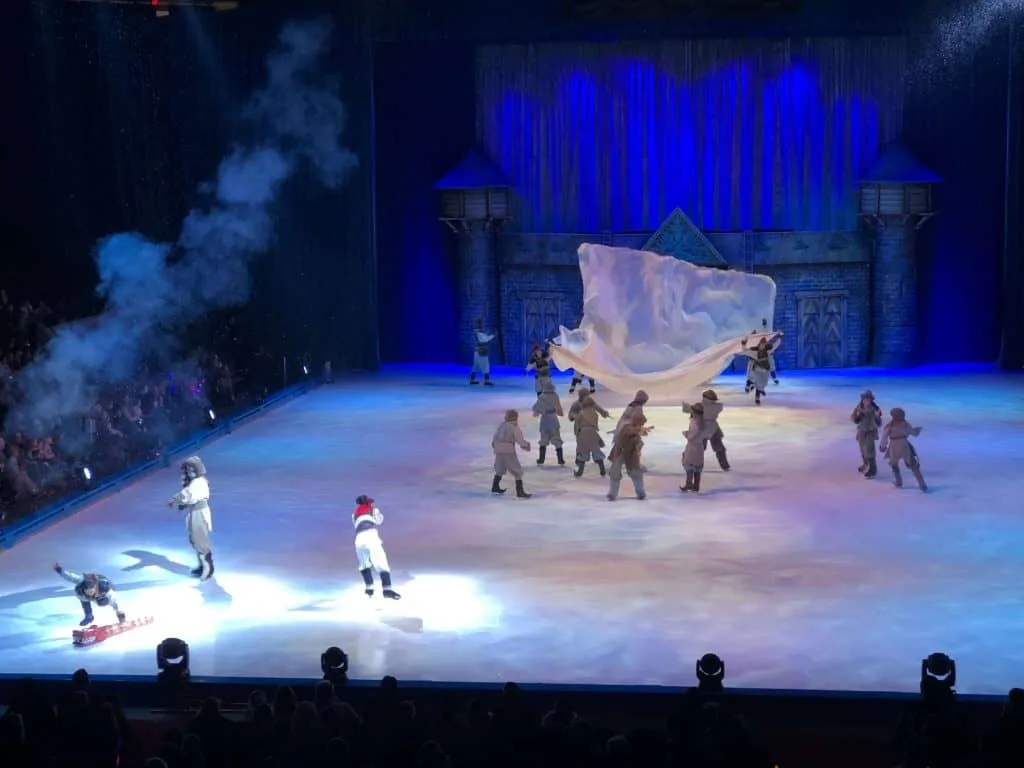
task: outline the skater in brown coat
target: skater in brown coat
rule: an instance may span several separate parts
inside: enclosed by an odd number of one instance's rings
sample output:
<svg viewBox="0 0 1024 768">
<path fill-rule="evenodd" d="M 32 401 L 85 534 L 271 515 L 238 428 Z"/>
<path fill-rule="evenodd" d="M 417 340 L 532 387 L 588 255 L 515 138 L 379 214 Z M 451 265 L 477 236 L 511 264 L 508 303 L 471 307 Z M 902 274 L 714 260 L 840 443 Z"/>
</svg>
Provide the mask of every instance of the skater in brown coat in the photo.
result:
<svg viewBox="0 0 1024 768">
<path fill-rule="evenodd" d="M 680 487 L 680 491 L 699 493 L 702 473 L 704 467 L 705 453 L 710 434 L 717 428 L 716 424 L 705 419 L 705 408 L 701 402 L 689 407 L 690 421 L 687 430 L 683 432 L 686 443 L 682 456 L 682 462 L 686 475 L 685 485 Z"/>
<path fill-rule="evenodd" d="M 854 408 L 850 418 L 856 426 L 856 438 L 860 451 L 862 461 L 858 471 L 870 479 L 877 475 L 876 441 L 879 437 L 879 429 L 882 424 L 882 412 L 870 390 L 862 392 L 858 405 Z"/>
<path fill-rule="evenodd" d="M 606 475 L 604 447 L 605 443 L 600 434 L 599 421 L 601 417 L 608 418 L 609 412 L 601 407 L 587 391 L 583 389 L 578 400 L 570 409 L 568 417 L 573 424 L 576 443 L 575 470 L 574 477 L 582 477 L 587 460 L 592 460 L 597 464 L 601 477 Z"/>
<path fill-rule="evenodd" d="M 646 498 L 644 486 L 644 468 L 641 461 L 646 418 L 641 412 L 634 412 L 627 423 L 620 423 L 609 458 L 612 462 L 609 471 L 609 488 L 607 499 L 614 502 L 617 498 L 624 469 L 632 481 L 637 498 L 641 500 Z"/>
<path fill-rule="evenodd" d="M 491 491 L 495 494 L 504 494 L 506 490 L 499 485 L 504 474 L 511 473 L 515 479 L 516 495 L 520 498 L 530 498 L 530 494 L 526 493 L 523 483 L 523 469 L 516 452 L 517 446 L 526 451 L 531 451 L 530 443 L 526 441 L 518 422 L 518 411 L 510 409 L 506 411 L 504 421 L 497 429 L 491 443 L 494 454 L 494 474 Z"/>
<path fill-rule="evenodd" d="M 718 419 L 723 409 L 723 405 L 719 402 L 717 394 L 712 388 L 702 392 L 702 400 L 699 404 L 702 408 L 702 417 L 708 433 L 705 442 L 705 449 L 709 441 L 722 471 L 730 471 L 731 467 L 729 463 L 724 442 L 724 433 L 718 423 Z M 683 412 L 689 414 L 694 407 L 684 402 L 682 406 Z"/>
<path fill-rule="evenodd" d="M 643 417 L 644 424 L 646 424 L 646 419 L 643 408 L 649 402 L 649 396 L 647 392 L 643 390 L 638 390 L 633 399 L 626 407 L 620 417 L 613 434 L 617 434 L 618 430 L 624 425 L 630 423 L 637 414 Z M 644 434 L 649 433 L 653 426 L 644 426 Z"/>
<path fill-rule="evenodd" d="M 921 491 L 926 493 L 927 487 L 921 471 L 919 459 L 915 449 L 909 440 L 910 436 L 917 436 L 922 432 L 922 427 L 915 427 L 907 421 L 905 411 L 901 408 L 893 408 L 890 412 L 892 420 L 885 425 L 882 432 L 880 449 L 888 460 L 893 473 L 893 484 L 898 488 L 902 487 L 902 478 L 898 462 L 903 461 L 913 474 Z"/>
<path fill-rule="evenodd" d="M 540 417 L 540 424 L 539 454 L 536 464 L 544 465 L 548 445 L 554 446 L 558 464 L 564 466 L 563 442 L 560 432 L 560 425 L 559 418 L 564 415 L 560 399 L 551 380 L 547 379 L 542 384 L 542 390 L 533 406 L 532 411 L 533 417 Z"/>
</svg>

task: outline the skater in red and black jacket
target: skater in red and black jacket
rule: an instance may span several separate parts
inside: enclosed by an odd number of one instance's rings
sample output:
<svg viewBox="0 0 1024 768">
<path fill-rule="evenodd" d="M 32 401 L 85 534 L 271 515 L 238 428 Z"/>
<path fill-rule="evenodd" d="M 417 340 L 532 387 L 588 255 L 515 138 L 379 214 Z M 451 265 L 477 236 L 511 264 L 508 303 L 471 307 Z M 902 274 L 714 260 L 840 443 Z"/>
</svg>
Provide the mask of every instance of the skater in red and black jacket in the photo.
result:
<svg viewBox="0 0 1024 768">
<path fill-rule="evenodd" d="M 85 616 L 79 625 L 85 627 L 94 623 L 92 604 L 96 604 L 103 607 L 109 606 L 115 611 L 118 621 L 123 624 L 126 620 L 125 614 L 119 608 L 113 586 L 109 579 L 99 574 L 93 573 L 81 574 L 66 570 L 58 563 L 54 563 L 54 571 L 67 581 L 75 585 L 74 592 L 79 599 Z"/>
</svg>

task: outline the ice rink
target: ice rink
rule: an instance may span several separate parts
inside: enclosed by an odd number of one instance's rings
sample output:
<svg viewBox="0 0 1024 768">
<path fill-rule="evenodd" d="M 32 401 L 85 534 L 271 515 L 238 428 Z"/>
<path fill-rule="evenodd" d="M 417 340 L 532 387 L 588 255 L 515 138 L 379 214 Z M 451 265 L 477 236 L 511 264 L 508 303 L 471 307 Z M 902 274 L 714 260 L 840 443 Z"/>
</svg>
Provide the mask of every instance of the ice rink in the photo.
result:
<svg viewBox="0 0 1024 768">
<path fill-rule="evenodd" d="M 320 388 L 244 426 L 200 452 L 210 472 L 217 574 L 202 586 L 187 575 L 194 564 L 180 513 L 165 505 L 179 487 L 177 468 L 158 472 L 0 554 L 0 673 L 69 673 L 83 665 L 95 674 L 154 674 L 154 647 L 165 636 L 183 637 L 191 646 L 193 675 L 318 677 L 320 652 L 331 644 L 347 649 L 356 678 L 581 684 L 690 684 L 696 657 L 713 650 L 725 659 L 729 687 L 913 691 L 923 656 L 941 650 L 957 659 L 959 691 L 997 694 L 1024 682 L 1024 379 L 979 371 L 785 373 L 760 409 L 742 391 L 742 379 L 726 376 L 715 385 L 726 408 L 721 420 L 734 471 L 720 472 L 710 451 L 701 496 L 678 492 L 684 418 L 678 403 L 655 403 L 646 410 L 655 429 L 645 444 L 649 499 L 637 501 L 626 479 L 620 501 L 606 502 L 607 483 L 592 464 L 578 481 L 550 455 L 544 468 L 523 457 L 530 500 L 492 496 L 490 439 L 506 408 L 519 408 L 526 438 L 536 442 L 532 380 L 519 375 L 499 376 L 495 389 L 469 388 L 455 369 L 406 368 Z M 858 475 L 859 456 L 849 415 L 864 387 L 873 388 L 884 411 L 900 405 L 924 432 L 915 441 L 931 492 L 891 486 L 888 466 L 871 482 Z M 97 570 L 113 579 L 129 616 L 153 614 L 156 623 L 85 650 L 72 648 L 69 635 L 81 617 L 78 601 L 50 568 L 56 559 L 72 570 Z M 367 601 L 355 564 L 350 517 L 357 494 L 374 495 L 385 517 L 382 533 L 402 602 Z M 617 417 L 626 399 L 599 389 L 597 399 Z M 556 379 L 567 411 L 568 376 Z M 572 429 L 565 419 L 562 432 L 571 447 Z"/>
</svg>

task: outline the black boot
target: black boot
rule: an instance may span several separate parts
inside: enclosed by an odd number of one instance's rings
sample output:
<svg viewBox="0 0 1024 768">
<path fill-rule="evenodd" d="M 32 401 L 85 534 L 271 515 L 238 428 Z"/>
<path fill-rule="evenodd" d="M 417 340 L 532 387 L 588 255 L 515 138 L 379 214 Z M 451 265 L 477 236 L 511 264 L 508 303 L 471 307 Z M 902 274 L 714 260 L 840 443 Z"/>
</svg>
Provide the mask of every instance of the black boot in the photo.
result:
<svg viewBox="0 0 1024 768">
<path fill-rule="evenodd" d="M 390 573 L 386 571 L 382 571 L 380 574 L 382 585 L 382 591 L 383 595 L 386 599 L 399 600 L 401 599 L 401 595 L 392 588 Z"/>
<path fill-rule="evenodd" d="M 531 494 L 527 493 L 524 488 L 523 481 L 522 479 L 518 479 L 515 481 L 516 491 L 516 496 L 519 498 L 531 498 Z"/>
<path fill-rule="evenodd" d="M 601 478 L 606 476 L 607 472 L 605 464 L 603 460 L 600 460 L 596 462 L 598 466 Z"/>
<path fill-rule="evenodd" d="M 695 472 L 693 480 L 692 492 L 696 493 L 700 493 L 701 478 L 702 472 Z"/>
<path fill-rule="evenodd" d="M 686 474 L 685 485 L 679 487 L 682 492 L 690 492 L 693 488 L 693 483 L 694 473 L 687 469 Z"/>
<path fill-rule="evenodd" d="M 777 375 L 773 370 L 770 375 L 772 380 L 775 385 L 779 385 L 779 380 Z"/>
<path fill-rule="evenodd" d="M 589 391 L 592 395 L 596 393 L 596 383 L 594 379 L 589 379 Z"/>
<path fill-rule="evenodd" d="M 893 482 L 894 486 L 901 489 L 903 484 L 901 472 L 899 466 L 892 466 L 893 476 Z"/>
<path fill-rule="evenodd" d="M 726 450 L 724 448 L 716 452 L 716 456 L 721 469 L 724 471 L 731 471 L 731 466 L 728 461 Z"/>
<path fill-rule="evenodd" d="M 84 616 L 83 620 L 80 621 L 79 626 L 85 627 L 94 623 L 94 618 L 91 603 L 87 601 L 80 601 L 83 610 Z"/>
<path fill-rule="evenodd" d="M 753 389 L 754 385 L 752 381 L 748 379 L 745 384 L 745 393 L 749 394 Z"/>
<path fill-rule="evenodd" d="M 126 615 L 124 612 L 118 611 L 116 615 L 119 623 L 123 625 L 126 621 Z"/>
<path fill-rule="evenodd" d="M 564 466 L 566 462 L 564 458 L 563 447 L 556 447 L 556 454 L 557 462 L 560 466 Z"/>
<path fill-rule="evenodd" d="M 924 479 L 921 471 L 919 466 L 912 467 L 912 472 L 918 484 L 919 489 L 923 492 L 927 492 L 928 488 Z"/>
<path fill-rule="evenodd" d="M 577 461 L 576 464 L 576 469 L 573 474 L 574 477 L 579 478 L 583 475 L 585 467 L 585 463 Z"/>
<path fill-rule="evenodd" d="M 489 374 L 485 374 L 483 384 L 488 387 L 493 387 L 493 382 L 491 379 Z"/>
<path fill-rule="evenodd" d="M 869 459 L 867 463 L 866 470 L 864 473 L 864 477 L 867 479 L 871 479 L 877 475 L 877 463 L 875 459 Z"/>
<path fill-rule="evenodd" d="M 755 404 L 759 406 L 762 404 L 761 398 L 764 393 L 760 389 L 755 389 Z"/>
<path fill-rule="evenodd" d="M 547 446 L 539 446 L 538 451 L 538 458 L 536 461 L 536 465 L 543 465 L 545 461 L 546 457 Z"/>
<path fill-rule="evenodd" d="M 501 476 L 495 475 L 492 482 L 491 492 L 494 494 L 504 494 L 506 490 L 500 487 Z"/>
<path fill-rule="evenodd" d="M 213 576 L 215 571 L 213 558 L 212 555 L 212 551 L 204 556 L 205 566 L 202 574 L 200 578 L 203 581 L 207 581 Z"/>
<path fill-rule="evenodd" d="M 471 374 L 469 382 L 470 385 L 477 385 L 478 383 L 475 372 Z"/>
<path fill-rule="evenodd" d="M 867 461 L 865 461 L 859 466 L 857 471 L 862 474 L 864 474 L 868 467 Z"/>
<path fill-rule="evenodd" d="M 191 570 L 190 573 L 191 577 L 200 578 L 203 572 L 204 565 L 202 556 L 197 554 L 197 559 L 198 563 L 197 567 Z"/>
<path fill-rule="evenodd" d="M 372 572 L 372 568 L 365 568 L 360 571 L 364 584 L 365 593 L 368 597 L 372 597 L 374 594 L 374 585 Z"/>
</svg>

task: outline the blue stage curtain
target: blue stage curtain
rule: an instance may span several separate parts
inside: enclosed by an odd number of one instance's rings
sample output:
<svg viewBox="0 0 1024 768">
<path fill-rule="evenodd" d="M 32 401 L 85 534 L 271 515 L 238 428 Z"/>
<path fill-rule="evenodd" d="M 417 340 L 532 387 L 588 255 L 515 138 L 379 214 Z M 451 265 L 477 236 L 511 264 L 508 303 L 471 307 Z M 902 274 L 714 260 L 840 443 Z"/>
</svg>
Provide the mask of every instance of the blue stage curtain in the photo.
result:
<svg viewBox="0 0 1024 768">
<path fill-rule="evenodd" d="M 516 228 L 530 233 L 653 230 L 673 208 L 680 207 L 704 230 L 754 229 L 839 230 L 856 228 L 855 180 L 875 158 L 880 147 L 901 134 L 907 55 L 901 37 L 792 40 L 709 40 L 626 43 L 587 43 L 481 47 L 477 54 L 477 134 L 480 144 L 506 172 L 517 191 Z"/>
</svg>

